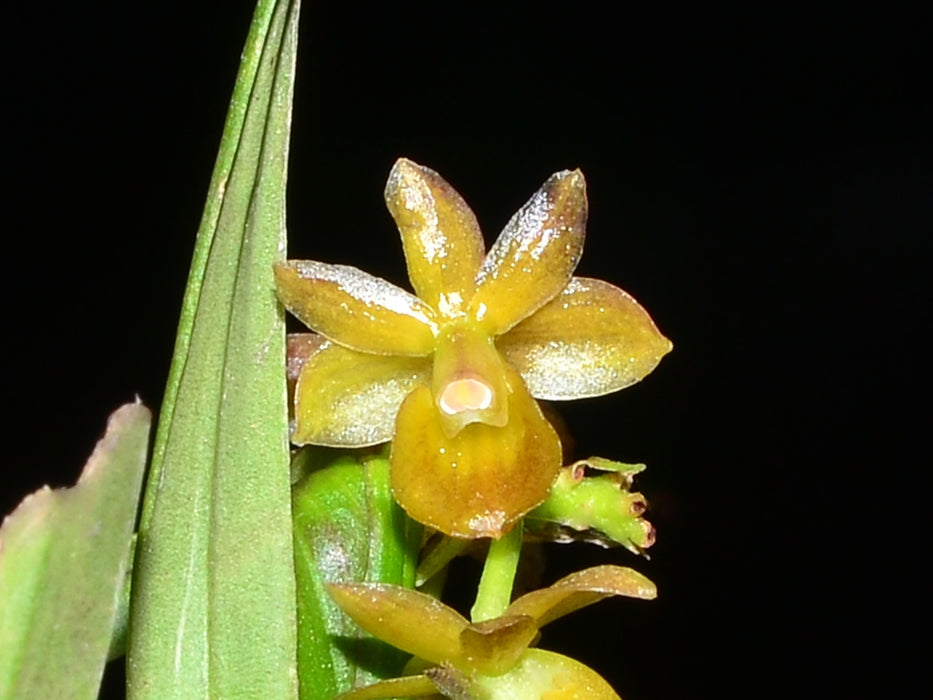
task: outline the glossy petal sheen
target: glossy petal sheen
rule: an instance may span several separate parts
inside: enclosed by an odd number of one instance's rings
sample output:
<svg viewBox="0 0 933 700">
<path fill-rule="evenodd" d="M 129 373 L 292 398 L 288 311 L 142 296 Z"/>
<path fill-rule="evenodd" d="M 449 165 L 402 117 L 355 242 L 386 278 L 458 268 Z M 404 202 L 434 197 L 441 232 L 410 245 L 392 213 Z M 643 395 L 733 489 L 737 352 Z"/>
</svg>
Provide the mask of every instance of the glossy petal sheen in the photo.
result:
<svg viewBox="0 0 933 700">
<path fill-rule="evenodd" d="M 406 159 L 398 159 L 390 174 L 385 192 L 385 200 L 401 234 L 410 279 L 417 295 L 442 314 L 453 317 L 459 310 L 462 304 L 472 296 L 475 277 L 484 259 L 485 247 L 481 231 L 473 213 L 459 194 L 436 172 Z"/>
<path fill-rule="evenodd" d="M 399 586 L 375 583 L 355 584 L 332 584 L 327 587 L 335 601 L 360 627 L 382 640 L 396 647 L 434 664 L 440 664 L 461 658 L 460 634 L 470 623 L 451 608 L 431 596 Z"/>
<path fill-rule="evenodd" d="M 536 637 L 538 632 L 538 627 L 532 618 L 522 615 L 507 615 L 471 625 L 460 633 L 462 657 L 453 664 L 460 669 L 467 671 L 477 671 L 490 675 L 499 675 L 512 668 Z"/>
<path fill-rule="evenodd" d="M 498 349 L 522 375 L 531 394 L 537 398 L 553 400 L 574 399 L 601 395 L 624 388 L 639 381 L 653 370 L 673 345 L 659 331 L 646 311 L 627 293 L 603 281 L 585 278 L 574 278 L 557 297 L 496 341 Z"/>
<path fill-rule="evenodd" d="M 435 331 L 434 312 L 418 298 L 396 286 L 353 267 L 308 261 L 290 261 L 274 266 L 278 296 L 287 309 L 310 328 L 342 345 L 364 352 L 387 355 L 423 356 L 432 353 Z"/>
<path fill-rule="evenodd" d="M 395 419 L 401 402 L 414 387 L 430 381 L 430 359 L 419 357 L 385 356 L 362 353 L 329 343 L 304 363 L 295 392 L 295 428 L 291 439 L 294 444 L 309 444 L 350 447 L 358 447 L 386 442 L 393 437 Z"/>
<path fill-rule="evenodd" d="M 568 576 L 549 587 L 531 592 L 514 601 L 506 611 L 506 615 L 526 615 L 534 619 L 539 627 L 572 612 L 610 596 L 625 596 L 652 600 L 657 594 L 655 585 L 643 575 L 629 568 L 607 565 L 582 570 Z"/>
<path fill-rule="evenodd" d="M 582 253 L 587 209 L 584 178 L 581 171 L 562 171 L 550 177 L 540 189 L 511 219 L 488 254 L 477 277 L 477 290 L 471 302 L 471 312 L 495 335 L 503 333 L 548 302 L 567 285 Z"/>
<path fill-rule="evenodd" d="M 493 677 L 477 675 L 473 682 L 487 700 L 620 700 L 619 696 L 599 674 L 578 661 L 562 655 L 538 649 L 529 649 L 518 664 L 504 675 Z"/>
<path fill-rule="evenodd" d="M 468 425 L 453 438 L 446 436 L 430 390 L 419 386 L 408 396 L 399 411 L 391 456 L 392 487 L 396 500 L 414 519 L 455 537 L 500 537 L 520 517 L 545 499 L 559 472 L 562 458 L 559 438 L 515 373 L 510 371 L 507 376 L 512 392 L 508 400 L 508 424 L 502 428 L 476 423 Z"/>
</svg>

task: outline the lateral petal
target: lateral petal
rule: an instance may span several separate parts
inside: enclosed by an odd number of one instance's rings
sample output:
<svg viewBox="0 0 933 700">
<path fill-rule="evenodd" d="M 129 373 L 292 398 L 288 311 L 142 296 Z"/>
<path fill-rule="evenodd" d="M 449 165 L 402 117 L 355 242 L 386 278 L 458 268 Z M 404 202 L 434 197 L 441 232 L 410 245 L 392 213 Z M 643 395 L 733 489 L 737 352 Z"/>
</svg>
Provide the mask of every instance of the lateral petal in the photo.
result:
<svg viewBox="0 0 933 700">
<path fill-rule="evenodd" d="M 427 387 L 417 387 L 405 400 L 399 410 L 391 452 L 391 480 L 395 498 L 411 517 L 451 536 L 464 538 L 499 537 L 510 529 L 514 522 L 545 499 L 560 470 L 561 460 L 560 440 L 514 371 L 506 369 L 511 394 L 508 398 L 508 423 L 498 427 L 479 422 L 467 425 L 453 437 L 447 437 L 431 392 Z"/>
<path fill-rule="evenodd" d="M 291 439 L 295 445 L 312 444 L 332 446 L 358 447 L 386 442 L 392 438 L 398 409 L 406 395 L 416 387 L 430 382 L 431 358 L 374 355 L 355 351 L 328 342 L 304 363 L 295 391 L 295 428 Z"/>
<path fill-rule="evenodd" d="M 582 255 L 587 209 L 584 176 L 579 170 L 559 172 L 551 176 L 523 207 L 512 217 L 489 252 L 477 276 L 477 289 L 470 306 L 472 314 L 487 327 L 492 335 L 504 333 L 552 299 L 566 286 Z"/>
<path fill-rule="evenodd" d="M 455 663 L 460 670 L 475 671 L 491 675 L 499 675 L 511 669 L 538 635 L 538 627 L 533 619 L 528 616 L 503 615 L 499 617 L 470 625 L 460 633 L 461 659 Z"/>
<path fill-rule="evenodd" d="M 329 339 L 353 349 L 376 354 L 422 356 L 432 353 L 435 332 L 434 311 L 415 296 L 388 282 L 350 266 L 296 260 L 276 264 L 274 269 L 278 296 L 287 309 L 309 327 Z"/>
<path fill-rule="evenodd" d="M 657 596 L 656 585 L 646 577 L 630 568 L 610 565 L 603 565 L 579 571 L 565 577 L 549 587 L 533 591 L 515 600 L 506 611 L 505 616 L 524 615 L 532 617 L 540 628 L 556 619 L 610 596 L 625 596 L 651 600 Z"/>
<path fill-rule="evenodd" d="M 385 201 L 400 231 L 410 279 L 416 294 L 443 315 L 451 317 L 459 313 L 463 304 L 473 295 L 475 277 L 483 261 L 485 250 L 483 238 L 474 214 L 459 194 L 435 171 L 403 158 L 395 163 L 390 173 L 385 191 Z"/>
<path fill-rule="evenodd" d="M 387 700 L 395 698 L 402 698 L 422 697 L 443 699 L 433 681 L 425 674 L 383 680 L 367 686 L 352 689 L 337 696 L 334 700 Z"/>
<path fill-rule="evenodd" d="M 343 583 L 328 585 L 328 589 L 337 604 L 363 629 L 389 644 L 434 664 L 456 661 L 461 657 L 460 633 L 469 625 L 467 620 L 432 596 L 396 585 L 380 583 Z"/>
<path fill-rule="evenodd" d="M 660 333 L 645 309 L 624 291 L 600 280 L 574 277 L 559 295 L 496 341 L 498 349 L 521 374 L 532 395 L 540 399 L 555 400 L 575 399 L 601 395 L 624 388 L 641 380 L 655 368 L 663 356 L 673 348 L 671 342 Z"/>
</svg>

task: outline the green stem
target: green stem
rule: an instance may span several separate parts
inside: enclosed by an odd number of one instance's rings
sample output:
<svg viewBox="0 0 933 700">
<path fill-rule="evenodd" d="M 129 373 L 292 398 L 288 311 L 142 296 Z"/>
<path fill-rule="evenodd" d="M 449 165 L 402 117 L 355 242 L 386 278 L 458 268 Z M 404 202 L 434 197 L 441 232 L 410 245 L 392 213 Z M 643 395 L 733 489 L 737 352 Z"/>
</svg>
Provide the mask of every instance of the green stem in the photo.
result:
<svg viewBox="0 0 933 700">
<path fill-rule="evenodd" d="M 501 538 L 491 542 L 478 589 L 477 597 L 471 612 L 471 618 L 474 623 L 485 621 L 502 615 L 510 603 L 513 584 L 521 551 L 523 535 L 522 520 L 511 531 Z"/>
</svg>

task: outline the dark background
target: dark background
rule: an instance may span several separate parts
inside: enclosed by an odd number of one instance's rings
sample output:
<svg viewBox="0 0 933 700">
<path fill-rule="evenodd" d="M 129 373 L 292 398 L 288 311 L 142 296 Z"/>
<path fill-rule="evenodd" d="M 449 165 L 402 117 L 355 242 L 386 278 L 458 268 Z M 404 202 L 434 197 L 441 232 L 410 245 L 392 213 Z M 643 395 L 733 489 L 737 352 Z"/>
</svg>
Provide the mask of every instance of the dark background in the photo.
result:
<svg viewBox="0 0 933 700">
<path fill-rule="evenodd" d="M 921 622 L 916 568 L 929 458 L 918 446 L 929 415 L 923 365 L 930 296 L 931 173 L 928 17 L 812 12 L 794 16 L 753 9 L 741 13 L 595 6 L 425 7 L 306 2 L 303 13 L 289 191 L 290 256 L 353 264 L 405 284 L 402 253 L 381 193 L 393 160 L 402 154 L 440 171 L 471 202 L 489 240 L 552 171 L 580 166 L 588 179 L 590 235 L 578 273 L 611 280 L 645 304 L 676 349 L 644 383 L 619 394 L 565 406 L 580 452 L 649 464 L 638 485 L 648 495 L 659 537 L 647 563 L 622 552 L 582 547 L 552 551 L 550 578 L 595 562 L 621 562 L 646 571 L 661 587 L 657 602 L 609 601 L 548 627 L 542 646 L 568 651 L 602 672 L 628 700 L 686 697 L 895 696 L 917 663 L 907 640 Z M 196 3 L 19 3 L 6 11 L 4 110 L 4 374 L 6 458 L 0 472 L 2 511 L 42 484 L 67 485 L 76 478 L 113 408 L 137 395 L 157 409 L 168 368 L 189 259 L 253 3 L 228 1 Z"/>
</svg>

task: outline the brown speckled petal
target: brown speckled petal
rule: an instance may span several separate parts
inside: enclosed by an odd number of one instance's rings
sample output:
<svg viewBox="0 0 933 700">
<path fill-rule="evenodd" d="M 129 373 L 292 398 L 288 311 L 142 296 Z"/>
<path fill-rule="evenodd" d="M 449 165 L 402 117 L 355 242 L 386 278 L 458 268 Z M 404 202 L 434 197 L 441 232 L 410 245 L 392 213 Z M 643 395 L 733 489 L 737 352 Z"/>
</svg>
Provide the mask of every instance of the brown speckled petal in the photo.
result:
<svg viewBox="0 0 933 700">
<path fill-rule="evenodd" d="M 470 304 L 471 314 L 494 335 L 503 333 L 548 302 L 567 285 L 582 253 L 587 209 L 584 178 L 580 170 L 559 172 L 549 178 L 535 195 L 511 219 L 488 254 L 477 277 L 477 290 Z"/>
<path fill-rule="evenodd" d="M 385 192 L 386 203 L 400 231 L 411 282 L 416 293 L 442 315 L 453 316 L 460 312 L 462 306 L 473 294 L 475 277 L 484 259 L 485 245 L 475 216 L 461 196 L 436 172 L 406 159 L 398 159 L 390 174 Z"/>
</svg>

